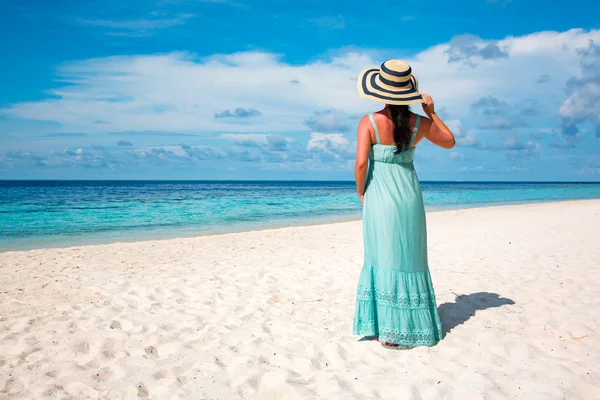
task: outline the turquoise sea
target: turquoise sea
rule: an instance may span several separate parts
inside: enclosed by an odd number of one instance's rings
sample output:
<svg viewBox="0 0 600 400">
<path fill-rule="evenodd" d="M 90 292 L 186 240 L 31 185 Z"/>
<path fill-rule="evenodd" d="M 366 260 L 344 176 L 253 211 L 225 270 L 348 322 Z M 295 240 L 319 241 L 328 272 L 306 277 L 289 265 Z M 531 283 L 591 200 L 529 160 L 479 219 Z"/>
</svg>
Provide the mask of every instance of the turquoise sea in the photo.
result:
<svg viewBox="0 0 600 400">
<path fill-rule="evenodd" d="M 306 182 L 176 181 L 0 181 L 0 251 L 106 243 L 122 240 L 134 240 L 191 236 L 272 227 L 344 220 L 360 218 L 361 210 L 353 182 Z M 427 211 L 524 203 L 600 198 L 600 183 L 522 183 L 478 182 L 421 182 Z"/>
</svg>

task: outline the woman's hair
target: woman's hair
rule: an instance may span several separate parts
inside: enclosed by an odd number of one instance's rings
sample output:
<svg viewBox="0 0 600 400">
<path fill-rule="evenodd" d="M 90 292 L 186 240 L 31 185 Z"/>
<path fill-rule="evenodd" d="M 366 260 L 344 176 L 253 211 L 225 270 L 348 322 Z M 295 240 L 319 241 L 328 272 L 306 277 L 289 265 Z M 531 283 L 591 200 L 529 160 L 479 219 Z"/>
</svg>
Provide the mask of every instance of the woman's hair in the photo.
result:
<svg viewBox="0 0 600 400">
<path fill-rule="evenodd" d="M 412 133 L 408 125 L 410 117 L 410 110 L 408 105 L 388 105 L 394 125 L 394 138 L 397 148 L 394 154 L 397 154 L 407 149 L 410 143 Z"/>
</svg>

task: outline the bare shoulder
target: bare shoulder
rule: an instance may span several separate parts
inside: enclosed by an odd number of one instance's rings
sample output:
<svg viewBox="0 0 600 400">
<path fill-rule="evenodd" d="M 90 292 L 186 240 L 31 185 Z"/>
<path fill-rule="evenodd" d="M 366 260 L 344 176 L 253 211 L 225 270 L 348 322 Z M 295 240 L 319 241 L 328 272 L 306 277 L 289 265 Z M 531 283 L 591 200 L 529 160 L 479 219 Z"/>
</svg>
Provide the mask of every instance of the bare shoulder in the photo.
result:
<svg viewBox="0 0 600 400">
<path fill-rule="evenodd" d="M 359 131 L 366 130 L 368 131 L 371 125 L 369 117 L 369 115 L 364 115 L 360 120 L 358 126 Z"/>
</svg>

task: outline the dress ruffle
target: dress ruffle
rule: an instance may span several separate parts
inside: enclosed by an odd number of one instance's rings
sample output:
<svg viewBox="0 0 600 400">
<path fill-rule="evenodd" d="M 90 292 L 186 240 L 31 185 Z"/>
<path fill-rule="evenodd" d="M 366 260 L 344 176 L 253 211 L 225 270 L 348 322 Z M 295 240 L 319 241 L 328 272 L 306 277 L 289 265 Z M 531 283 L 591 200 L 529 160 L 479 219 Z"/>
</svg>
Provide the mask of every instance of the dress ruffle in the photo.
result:
<svg viewBox="0 0 600 400">
<path fill-rule="evenodd" d="M 437 309 L 435 296 L 429 270 L 418 272 L 407 272 L 382 268 L 366 264 L 362 269 L 357 290 L 356 311 L 353 326 L 353 333 L 357 335 L 370 336 L 378 336 L 380 341 L 409 346 L 432 346 L 442 339 L 442 328 Z"/>
</svg>

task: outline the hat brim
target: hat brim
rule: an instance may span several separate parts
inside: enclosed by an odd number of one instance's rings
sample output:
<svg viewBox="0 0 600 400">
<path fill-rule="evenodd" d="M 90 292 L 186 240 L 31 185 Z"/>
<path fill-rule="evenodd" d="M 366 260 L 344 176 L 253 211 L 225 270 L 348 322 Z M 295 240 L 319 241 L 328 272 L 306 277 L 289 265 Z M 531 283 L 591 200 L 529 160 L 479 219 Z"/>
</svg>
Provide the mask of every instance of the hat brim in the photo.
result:
<svg viewBox="0 0 600 400">
<path fill-rule="evenodd" d="M 357 85 L 360 97 L 369 99 L 378 102 L 393 105 L 405 105 L 416 104 L 425 102 L 418 90 L 418 81 L 415 75 L 412 73 L 410 84 L 405 88 L 396 88 L 384 87 L 380 79 L 380 69 L 377 67 L 365 68 L 359 75 Z"/>
</svg>

